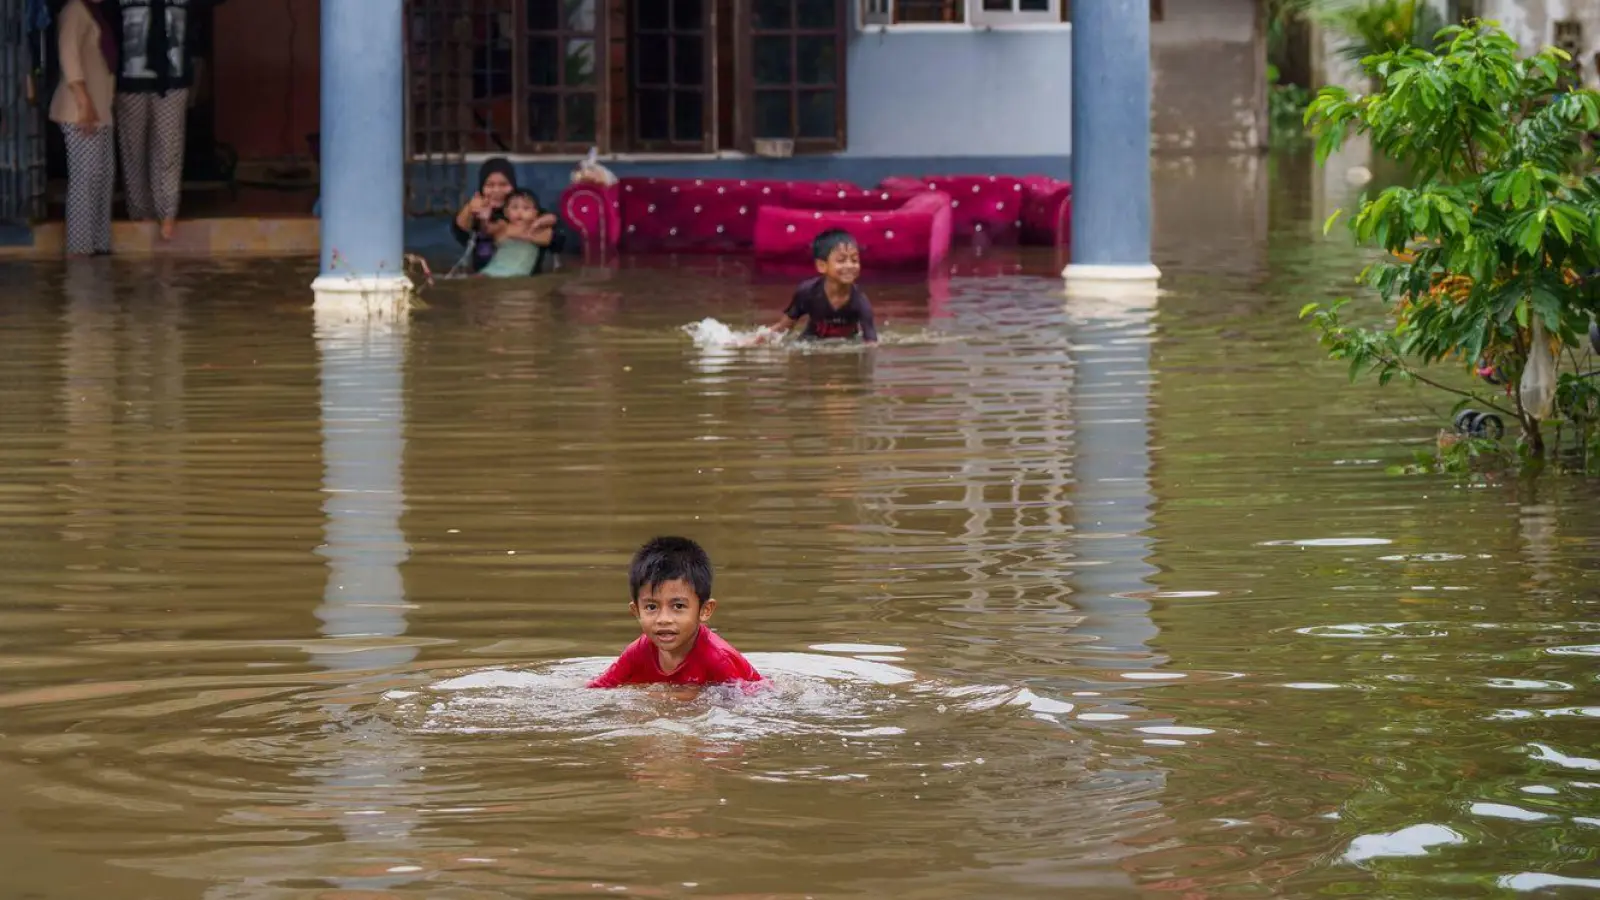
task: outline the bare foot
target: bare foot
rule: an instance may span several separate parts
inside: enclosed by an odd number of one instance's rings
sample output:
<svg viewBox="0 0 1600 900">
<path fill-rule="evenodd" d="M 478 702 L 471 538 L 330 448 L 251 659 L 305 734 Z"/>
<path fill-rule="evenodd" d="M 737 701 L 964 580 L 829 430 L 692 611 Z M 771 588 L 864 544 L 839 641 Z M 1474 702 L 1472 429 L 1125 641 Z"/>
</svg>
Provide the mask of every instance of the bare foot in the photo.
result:
<svg viewBox="0 0 1600 900">
<path fill-rule="evenodd" d="M 160 236 L 163 241 L 171 241 L 175 232 L 176 223 L 175 219 L 168 218 L 161 221 L 160 228 Z"/>
</svg>

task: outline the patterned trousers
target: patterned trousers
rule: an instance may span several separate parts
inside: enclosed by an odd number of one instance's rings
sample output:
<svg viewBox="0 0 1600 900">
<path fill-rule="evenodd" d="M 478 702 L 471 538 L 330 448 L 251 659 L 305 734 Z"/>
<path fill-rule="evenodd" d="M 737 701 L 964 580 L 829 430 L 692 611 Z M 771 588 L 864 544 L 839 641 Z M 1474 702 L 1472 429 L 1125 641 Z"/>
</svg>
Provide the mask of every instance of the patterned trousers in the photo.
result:
<svg viewBox="0 0 1600 900">
<path fill-rule="evenodd" d="M 115 180 L 115 141 L 112 125 L 103 125 L 86 134 L 73 124 L 62 124 L 68 160 L 68 189 L 66 209 L 66 253 L 76 255 L 111 252 L 112 247 L 111 215 Z"/>
<path fill-rule="evenodd" d="M 181 191 L 188 90 L 180 89 L 165 93 L 119 93 L 115 100 L 115 114 L 123 173 L 125 199 L 130 219 L 138 220 L 177 219 Z"/>
</svg>

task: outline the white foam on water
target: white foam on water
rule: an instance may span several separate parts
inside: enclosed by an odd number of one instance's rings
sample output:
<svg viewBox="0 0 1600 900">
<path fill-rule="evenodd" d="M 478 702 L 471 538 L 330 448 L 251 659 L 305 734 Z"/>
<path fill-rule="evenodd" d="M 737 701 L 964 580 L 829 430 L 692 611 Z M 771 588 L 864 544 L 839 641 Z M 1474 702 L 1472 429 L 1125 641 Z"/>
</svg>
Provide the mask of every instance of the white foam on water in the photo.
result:
<svg viewBox="0 0 1600 900">
<path fill-rule="evenodd" d="M 752 329 L 736 329 L 712 317 L 708 317 L 702 320 L 682 326 L 682 330 L 691 338 L 695 346 L 703 350 L 740 349 L 760 346 L 774 334 L 765 326 Z"/>
<path fill-rule="evenodd" d="M 1347 538 L 1322 538 L 1291 540 L 1272 540 L 1259 542 L 1257 546 L 1283 546 L 1348 548 L 1353 547 L 1381 546 L 1391 544 L 1392 540 L 1388 539 L 1369 537 L 1351 537 Z"/>
<path fill-rule="evenodd" d="M 776 735 L 827 735 L 850 739 L 897 735 L 938 728 L 946 715 L 993 715 L 1005 710 L 1065 725 L 1075 705 L 1018 686 L 962 685 L 922 678 L 903 665 L 866 654 L 853 656 L 805 652 L 747 654 L 766 680 L 756 685 L 717 685 L 696 692 L 662 686 L 593 691 L 583 686 L 611 661 L 602 657 L 572 659 L 530 669 L 490 669 L 453 675 L 411 691 L 391 691 L 384 695 L 385 714 L 416 732 L 450 734 L 541 734 L 557 739 L 588 741 L 654 735 L 678 735 L 710 741 L 748 741 Z"/>
<path fill-rule="evenodd" d="M 856 340 L 796 340 L 794 333 L 778 333 L 766 326 L 751 328 L 736 328 L 712 317 L 684 325 L 680 328 L 701 352 L 703 366 L 708 364 L 714 367 L 741 352 L 747 351 L 815 354 L 860 352 L 864 345 Z M 946 343 L 959 339 L 958 335 L 936 332 L 925 327 L 886 333 L 880 331 L 879 340 L 880 345 L 930 345 Z"/>
<path fill-rule="evenodd" d="M 1376 859 L 1425 856 L 1435 847 L 1464 844 L 1467 839 L 1457 831 L 1442 825 L 1428 823 L 1410 826 L 1393 832 L 1360 835 L 1353 839 L 1344 856 L 1345 861 L 1359 864 Z"/>
<path fill-rule="evenodd" d="M 810 649 L 822 652 L 852 654 L 895 654 L 907 652 L 905 647 L 890 645 L 882 645 L 863 643 L 825 643 L 811 645 Z"/>
</svg>

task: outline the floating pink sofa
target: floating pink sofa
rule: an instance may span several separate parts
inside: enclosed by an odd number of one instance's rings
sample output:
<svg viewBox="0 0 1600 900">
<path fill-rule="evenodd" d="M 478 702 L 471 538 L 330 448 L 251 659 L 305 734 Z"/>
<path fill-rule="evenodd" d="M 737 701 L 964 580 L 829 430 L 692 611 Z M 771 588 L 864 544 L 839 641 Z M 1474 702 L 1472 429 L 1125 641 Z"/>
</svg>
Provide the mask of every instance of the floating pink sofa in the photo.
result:
<svg viewBox="0 0 1600 900">
<path fill-rule="evenodd" d="M 807 182 L 736 179 L 624 178 L 615 185 L 573 184 L 563 192 L 557 212 L 580 237 L 587 252 L 620 250 L 629 252 L 706 253 L 746 252 L 753 246 L 757 216 L 762 207 L 786 204 L 792 191 L 860 191 L 855 185 L 833 182 Z"/>
<path fill-rule="evenodd" d="M 824 230 L 839 228 L 849 231 L 860 246 L 865 265 L 874 269 L 926 271 L 941 262 L 949 252 L 952 229 L 951 199 L 943 193 L 923 191 L 905 193 L 881 189 L 821 188 L 792 191 L 785 205 L 768 204 L 759 210 L 754 237 L 754 252 L 759 264 L 810 264 L 811 243 Z"/>
<path fill-rule="evenodd" d="M 891 177 L 880 183 L 882 189 L 898 193 L 910 191 L 943 192 L 950 195 L 953 219 L 953 233 L 956 238 L 1001 243 L 1009 242 L 1058 246 L 1070 242 L 1071 212 L 1071 184 L 1043 176 L 966 175 Z"/>
</svg>

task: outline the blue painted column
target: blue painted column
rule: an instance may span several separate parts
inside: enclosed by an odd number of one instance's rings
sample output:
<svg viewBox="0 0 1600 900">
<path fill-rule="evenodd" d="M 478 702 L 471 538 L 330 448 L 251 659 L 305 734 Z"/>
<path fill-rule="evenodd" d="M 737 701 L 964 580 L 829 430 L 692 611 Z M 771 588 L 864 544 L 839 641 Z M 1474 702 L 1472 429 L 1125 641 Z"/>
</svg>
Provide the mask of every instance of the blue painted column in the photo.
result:
<svg viewBox="0 0 1600 900">
<path fill-rule="evenodd" d="M 313 286 L 319 310 L 340 310 L 354 318 L 403 315 L 409 284 L 403 272 L 404 185 L 404 92 L 403 0 L 361 0 L 321 3 L 321 273 Z"/>
<path fill-rule="evenodd" d="M 1071 259 L 1063 275 L 1070 281 L 1152 281 L 1159 277 L 1151 258 L 1151 190 L 1150 161 L 1151 69 L 1149 0 L 1096 0 L 1072 4 L 1071 71 L 1072 214 Z"/>
</svg>

